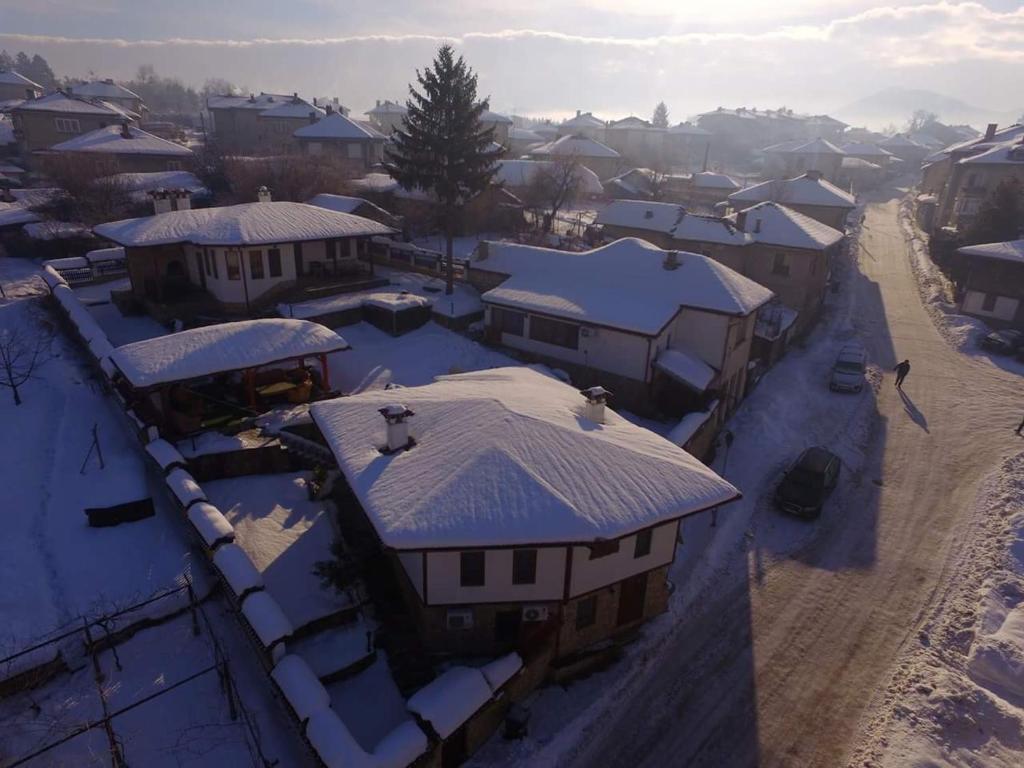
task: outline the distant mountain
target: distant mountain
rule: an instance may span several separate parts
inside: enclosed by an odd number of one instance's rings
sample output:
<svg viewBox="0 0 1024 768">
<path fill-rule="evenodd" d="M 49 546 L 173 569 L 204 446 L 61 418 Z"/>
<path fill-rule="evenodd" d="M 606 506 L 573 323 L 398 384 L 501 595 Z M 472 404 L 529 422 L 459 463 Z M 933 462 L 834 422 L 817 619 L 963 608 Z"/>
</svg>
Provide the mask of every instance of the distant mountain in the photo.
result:
<svg viewBox="0 0 1024 768">
<path fill-rule="evenodd" d="M 835 116 L 852 124 L 878 128 L 892 123 L 901 128 L 908 122 L 913 112 L 920 109 L 935 113 L 941 121 L 947 124 L 968 123 L 980 128 L 990 121 L 1005 124 L 1015 121 L 1024 111 L 1024 107 L 1002 111 L 975 106 L 956 98 L 925 89 L 913 89 L 897 87 L 889 87 L 855 101 L 835 111 Z"/>
</svg>

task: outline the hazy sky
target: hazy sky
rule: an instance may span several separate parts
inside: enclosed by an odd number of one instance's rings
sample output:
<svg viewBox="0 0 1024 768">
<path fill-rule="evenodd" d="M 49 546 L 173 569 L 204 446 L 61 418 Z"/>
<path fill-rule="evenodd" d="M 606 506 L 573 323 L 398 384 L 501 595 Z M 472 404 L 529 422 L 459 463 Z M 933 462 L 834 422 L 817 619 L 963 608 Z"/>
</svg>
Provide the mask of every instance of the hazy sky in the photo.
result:
<svg viewBox="0 0 1024 768">
<path fill-rule="evenodd" d="M 128 78 L 141 63 L 199 85 L 208 77 L 222 76 L 251 90 L 299 92 L 307 96 L 336 96 L 358 113 L 380 98 L 402 98 L 415 68 L 425 65 L 442 39 L 454 42 L 479 74 L 481 91 L 498 111 L 559 116 L 580 108 L 609 118 L 633 113 L 648 116 L 658 99 L 667 101 L 673 121 L 719 105 L 787 106 L 804 111 L 829 111 L 888 85 L 934 89 L 984 107 L 1008 111 L 1024 107 L 1024 4 L 1005 0 L 970 2 L 835 0 L 468 0 L 451 3 L 403 0 L 0 0 L 0 48 L 41 52 L 59 73 Z"/>
</svg>

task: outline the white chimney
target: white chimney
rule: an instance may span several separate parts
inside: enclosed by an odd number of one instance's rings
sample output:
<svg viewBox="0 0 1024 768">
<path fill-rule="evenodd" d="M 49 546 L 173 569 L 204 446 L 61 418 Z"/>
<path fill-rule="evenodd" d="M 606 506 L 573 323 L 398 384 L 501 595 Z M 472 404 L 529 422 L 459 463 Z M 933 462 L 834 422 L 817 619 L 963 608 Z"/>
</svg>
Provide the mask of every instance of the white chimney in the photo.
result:
<svg viewBox="0 0 1024 768">
<path fill-rule="evenodd" d="M 409 433 L 409 424 L 408 419 L 415 414 L 402 404 L 391 404 L 378 409 L 384 417 L 387 425 L 386 430 L 387 446 L 382 450 L 386 453 L 393 453 L 411 447 L 412 443 Z"/>
<path fill-rule="evenodd" d="M 153 202 L 154 214 L 160 214 L 172 211 L 172 202 L 170 198 L 170 194 L 167 190 L 161 189 L 150 191 L 149 194 Z"/>
<path fill-rule="evenodd" d="M 272 201 L 271 191 L 265 186 L 260 186 L 257 191 L 258 202 L 264 203 L 268 203 Z"/>
<path fill-rule="evenodd" d="M 176 189 L 170 191 L 172 210 L 182 211 L 191 209 L 191 195 L 187 189 Z"/>
<path fill-rule="evenodd" d="M 586 403 L 584 411 L 584 416 L 591 421 L 600 424 L 605 423 L 605 407 L 608 395 L 613 394 L 599 385 L 582 390 L 581 393 L 586 399 Z"/>
</svg>

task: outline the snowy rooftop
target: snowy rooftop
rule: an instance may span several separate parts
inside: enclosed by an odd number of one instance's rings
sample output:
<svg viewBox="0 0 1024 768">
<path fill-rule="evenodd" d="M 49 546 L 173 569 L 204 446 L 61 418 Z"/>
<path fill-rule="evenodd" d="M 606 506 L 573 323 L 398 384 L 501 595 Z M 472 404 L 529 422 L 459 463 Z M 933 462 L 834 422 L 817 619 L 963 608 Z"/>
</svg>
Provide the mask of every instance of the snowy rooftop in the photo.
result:
<svg viewBox="0 0 1024 768">
<path fill-rule="evenodd" d="M 264 110 L 276 104 L 287 103 L 293 99 L 293 95 L 264 93 L 257 95 L 222 95 L 210 96 L 207 101 L 208 108 L 221 109 L 235 108 Z"/>
<path fill-rule="evenodd" d="M 1013 241 L 965 246 L 958 249 L 959 253 L 970 256 L 976 256 L 1014 262 L 1024 264 L 1024 239 Z"/>
<path fill-rule="evenodd" d="M 666 349 L 655 359 L 655 365 L 670 376 L 683 383 L 700 393 L 704 392 L 717 374 L 716 370 L 694 355 L 682 349 Z"/>
<path fill-rule="evenodd" d="M 353 187 L 361 191 L 378 194 L 391 194 L 399 198 L 422 200 L 433 200 L 434 198 L 424 190 L 417 188 L 410 190 L 406 189 L 387 173 L 370 173 L 360 179 L 353 180 Z"/>
<path fill-rule="evenodd" d="M 543 156 L 552 155 L 574 155 L 581 158 L 603 157 L 610 158 L 616 158 L 620 156 L 617 151 L 595 140 L 586 137 L 564 136 L 554 141 L 532 149 L 530 154 Z"/>
<path fill-rule="evenodd" d="M 136 247 L 187 242 L 199 245 L 255 245 L 349 237 L 391 234 L 394 230 L 375 221 L 306 204 L 287 202 L 261 202 L 203 209 L 175 211 L 103 224 L 95 227 L 96 233 L 122 245 Z"/>
<path fill-rule="evenodd" d="M 321 193 L 308 200 L 307 204 L 342 213 L 353 213 L 361 207 L 371 209 L 379 215 L 388 219 L 394 219 L 393 214 L 363 198 L 325 193 Z"/>
<path fill-rule="evenodd" d="M 103 178 L 115 184 L 128 192 L 145 192 L 162 189 L 184 189 L 192 193 L 199 193 L 207 191 L 201 180 L 191 172 L 185 171 L 161 171 L 157 172 L 121 173 Z"/>
<path fill-rule="evenodd" d="M 92 98 L 109 99 L 113 98 L 142 100 L 140 96 L 127 88 L 110 80 L 100 80 L 71 86 L 69 90 L 76 95 Z"/>
<path fill-rule="evenodd" d="M 799 154 L 814 154 L 816 155 L 829 154 L 841 155 L 845 153 L 837 146 L 825 139 L 817 138 L 811 141 L 801 144 L 789 150 L 790 153 Z"/>
<path fill-rule="evenodd" d="M 538 173 L 553 168 L 554 164 L 550 161 L 540 160 L 511 159 L 499 161 L 495 181 L 510 187 L 525 187 L 532 184 Z M 599 195 L 604 191 L 599 178 L 592 170 L 583 166 L 578 166 L 576 173 L 581 191 L 585 195 Z"/>
<path fill-rule="evenodd" d="M 866 160 L 860 157 L 844 157 L 842 160 L 841 167 L 848 170 L 857 169 L 867 169 L 880 170 L 881 166 Z"/>
<path fill-rule="evenodd" d="M 684 252 L 666 252 L 643 240 L 625 238 L 589 251 L 569 252 L 512 243 L 487 243 L 487 259 L 474 259 L 472 267 L 510 275 L 502 284 L 484 294 L 484 301 L 607 326 L 646 335 L 657 335 L 683 306 L 734 315 L 747 315 L 772 298 L 771 291 L 725 266 L 701 255 Z M 664 264 L 671 253 L 675 253 L 678 266 L 669 270 Z"/>
<path fill-rule="evenodd" d="M 180 144 L 161 138 L 134 126 L 109 125 L 80 135 L 52 146 L 49 151 L 171 156 L 178 157 L 190 157 L 194 155 L 192 150 Z"/>
<path fill-rule="evenodd" d="M 259 319 L 201 327 L 118 347 L 111 359 L 134 388 L 144 388 L 172 382 L 189 380 L 216 373 L 240 370 L 306 356 L 311 357 L 349 348 L 347 342 L 338 334 L 315 323 L 291 319 Z"/>
<path fill-rule="evenodd" d="M 282 103 L 270 105 L 259 113 L 260 117 L 277 118 L 303 118 L 308 119 L 311 113 L 321 118 L 326 114 L 325 110 L 301 99 L 294 97 Z"/>
<path fill-rule="evenodd" d="M 535 132 L 532 130 L 513 126 L 509 130 L 509 138 L 513 140 L 531 142 L 536 142 L 540 143 L 544 141 L 544 137 L 540 134 Z"/>
<path fill-rule="evenodd" d="M 880 147 L 872 143 L 855 141 L 845 143 L 841 145 L 840 149 L 848 155 L 883 158 L 890 157 L 891 153 Z"/>
<path fill-rule="evenodd" d="M 42 86 L 17 72 L 13 70 L 0 70 L 0 83 L 8 85 L 21 85 L 34 88 L 38 90 L 42 90 Z"/>
<path fill-rule="evenodd" d="M 988 165 L 1017 164 L 1024 165 L 1024 140 L 1015 140 L 999 144 L 979 154 L 959 160 L 959 164 L 966 165 Z"/>
<path fill-rule="evenodd" d="M 396 549 L 579 542 L 623 536 L 650 525 L 700 511 L 738 497 L 738 491 L 707 467 L 651 431 L 634 425 L 608 409 L 602 426 L 583 417 L 585 401 L 575 389 L 531 368 L 516 367 L 440 377 L 432 384 L 393 391 L 374 391 L 314 404 L 310 410 L 347 479 L 385 545 Z M 415 413 L 410 423 L 416 446 L 388 456 L 381 453 L 386 425 L 378 410 L 398 399 Z"/>
<path fill-rule="evenodd" d="M 796 211 L 774 202 L 762 202 L 741 212 L 739 216 L 744 222 L 743 229 L 754 238 L 756 242 L 780 246 L 821 250 L 838 242 L 844 237 L 843 233 Z"/>
<path fill-rule="evenodd" d="M 813 173 L 786 180 L 770 180 L 752 186 L 729 195 L 728 200 L 733 203 L 751 203 L 769 201 L 794 205 L 807 205 L 853 209 L 857 205 L 853 196 L 818 175 Z"/>
<path fill-rule="evenodd" d="M 19 225 L 41 221 L 41 216 L 31 210 L 26 206 L 19 203 L 4 203 L 0 202 L 0 228 Z"/>
<path fill-rule="evenodd" d="M 390 114 L 403 115 L 407 113 L 407 108 L 403 105 L 389 100 L 385 100 L 366 112 L 367 115 L 375 115 Z"/>
<path fill-rule="evenodd" d="M 670 232 L 675 240 L 734 245 L 745 245 L 752 242 L 752 238 L 737 228 L 734 222 L 728 219 L 718 217 L 694 214 L 687 211 Z"/>
<path fill-rule="evenodd" d="M 74 114 L 87 114 L 104 115 L 112 117 L 120 117 L 133 114 L 101 100 L 90 100 L 66 94 L 60 91 L 32 100 L 27 100 L 17 107 L 17 111 L 47 111 Z"/>
<path fill-rule="evenodd" d="M 367 141 L 384 140 L 385 136 L 374 129 L 349 118 L 338 112 L 334 112 L 319 120 L 297 129 L 293 134 L 296 138 L 354 140 Z"/>
<path fill-rule="evenodd" d="M 707 171 L 703 171 L 692 174 L 691 182 L 694 187 L 712 189 L 739 189 L 741 185 L 727 175 L 720 173 Z"/>
<path fill-rule="evenodd" d="M 685 208 L 681 205 L 670 203 L 650 202 L 639 200 L 613 200 L 599 211 L 594 221 L 597 225 L 615 226 L 624 228 L 648 230 L 656 232 L 670 232 L 685 214 Z"/>
<path fill-rule="evenodd" d="M 711 136 L 710 132 L 688 122 L 682 122 L 669 128 L 667 133 L 674 134 L 692 135 L 707 136 Z"/>
<path fill-rule="evenodd" d="M 885 149 L 912 148 L 923 149 L 927 148 L 903 134 L 896 134 L 879 142 L 877 145 Z"/>
<path fill-rule="evenodd" d="M 604 121 L 596 117 L 589 111 L 584 113 L 579 113 L 574 117 L 565 120 L 561 125 L 565 128 L 602 128 L 606 125 Z"/>
</svg>

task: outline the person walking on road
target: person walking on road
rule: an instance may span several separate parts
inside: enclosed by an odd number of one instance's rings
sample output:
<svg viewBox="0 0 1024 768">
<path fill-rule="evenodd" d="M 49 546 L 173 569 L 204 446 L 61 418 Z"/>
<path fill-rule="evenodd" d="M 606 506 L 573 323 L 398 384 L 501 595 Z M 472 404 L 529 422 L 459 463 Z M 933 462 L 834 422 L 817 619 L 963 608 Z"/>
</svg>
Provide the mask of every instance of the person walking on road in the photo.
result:
<svg viewBox="0 0 1024 768">
<path fill-rule="evenodd" d="M 910 370 L 910 365 L 909 360 L 904 360 L 893 369 L 896 373 L 896 377 L 895 386 L 900 389 L 902 389 L 902 384 Z"/>
</svg>

